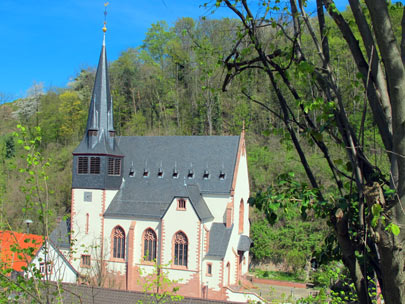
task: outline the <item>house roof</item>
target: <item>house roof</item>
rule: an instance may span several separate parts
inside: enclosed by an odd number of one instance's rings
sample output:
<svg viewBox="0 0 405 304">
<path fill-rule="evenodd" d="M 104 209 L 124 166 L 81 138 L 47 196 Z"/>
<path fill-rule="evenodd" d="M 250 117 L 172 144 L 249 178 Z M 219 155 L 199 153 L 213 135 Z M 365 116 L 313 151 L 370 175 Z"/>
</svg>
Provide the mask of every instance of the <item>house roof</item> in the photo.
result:
<svg viewBox="0 0 405 304">
<path fill-rule="evenodd" d="M 13 269 L 15 271 L 22 271 L 22 267 L 26 267 L 39 250 L 43 243 L 43 237 L 38 235 L 21 233 L 10 231 L 0 231 L 0 258 L 1 266 Z"/>
<path fill-rule="evenodd" d="M 70 249 L 70 218 L 69 218 L 65 220 L 62 220 L 59 224 L 52 232 L 49 237 L 49 238 L 55 246 L 59 249 Z"/>
<path fill-rule="evenodd" d="M 104 216 L 137 216 L 149 218 L 161 218 L 175 197 L 189 197 L 198 216 L 204 220 L 212 217 L 201 194 L 229 194 L 232 189 L 232 184 L 240 137 L 236 136 L 164 136 L 144 137 L 132 136 L 130 137 L 117 137 L 117 143 L 124 155 L 123 180 L 121 187 L 106 211 Z"/>
<path fill-rule="evenodd" d="M 224 258 L 227 250 L 230 238 L 234 225 L 228 228 L 227 229 L 224 223 L 213 223 L 211 227 L 209 238 L 209 250 L 206 256 L 209 257 Z"/>
<path fill-rule="evenodd" d="M 149 303 L 150 299 L 150 295 L 140 292 L 111 289 L 82 285 L 78 285 L 62 283 L 62 286 L 65 291 L 57 295 L 62 297 L 64 303 L 76 303 L 91 304 L 95 303 L 102 304 L 123 304 L 138 303 L 138 301 L 144 301 Z M 167 303 L 196 304 L 217 304 L 234 303 L 236 302 L 231 302 L 215 300 L 210 300 L 206 299 L 185 297 L 182 301 L 171 301 L 169 298 Z"/>
</svg>

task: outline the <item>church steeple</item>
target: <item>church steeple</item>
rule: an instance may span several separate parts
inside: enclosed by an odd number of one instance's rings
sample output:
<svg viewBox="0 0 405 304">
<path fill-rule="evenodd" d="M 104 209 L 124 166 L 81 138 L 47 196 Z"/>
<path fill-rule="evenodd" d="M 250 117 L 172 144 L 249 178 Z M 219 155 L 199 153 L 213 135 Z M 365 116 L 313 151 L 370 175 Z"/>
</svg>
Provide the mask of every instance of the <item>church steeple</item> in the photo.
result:
<svg viewBox="0 0 405 304">
<path fill-rule="evenodd" d="M 94 86 L 90 103 L 85 134 L 81 142 L 73 153 L 74 157 L 73 178 L 72 184 L 74 188 L 105 189 L 118 189 L 121 183 L 123 167 L 123 155 L 118 146 L 115 136 L 115 131 L 113 125 L 113 103 L 110 91 L 106 49 L 105 41 L 106 23 L 104 22 L 103 33 L 103 41 L 96 74 Z"/>
<path fill-rule="evenodd" d="M 113 124 L 113 104 L 110 91 L 108 68 L 105 40 L 106 27 L 104 22 L 103 33 L 103 42 L 100 55 L 90 104 L 85 134 L 82 142 L 76 150 L 75 153 L 99 153 L 116 154 L 118 148 L 115 139 L 115 132 Z"/>
</svg>

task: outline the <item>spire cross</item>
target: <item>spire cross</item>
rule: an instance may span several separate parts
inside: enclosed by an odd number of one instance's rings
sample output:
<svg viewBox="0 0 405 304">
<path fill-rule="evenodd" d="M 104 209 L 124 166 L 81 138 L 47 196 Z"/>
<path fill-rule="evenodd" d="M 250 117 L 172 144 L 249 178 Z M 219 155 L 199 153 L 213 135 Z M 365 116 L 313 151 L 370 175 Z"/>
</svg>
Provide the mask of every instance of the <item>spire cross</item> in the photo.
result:
<svg viewBox="0 0 405 304">
<path fill-rule="evenodd" d="M 107 20 L 106 22 L 107 14 L 107 7 L 109 4 L 109 2 L 105 2 L 104 4 L 105 8 L 104 15 L 104 23 L 103 32 L 105 33 L 107 30 L 106 26 Z"/>
</svg>

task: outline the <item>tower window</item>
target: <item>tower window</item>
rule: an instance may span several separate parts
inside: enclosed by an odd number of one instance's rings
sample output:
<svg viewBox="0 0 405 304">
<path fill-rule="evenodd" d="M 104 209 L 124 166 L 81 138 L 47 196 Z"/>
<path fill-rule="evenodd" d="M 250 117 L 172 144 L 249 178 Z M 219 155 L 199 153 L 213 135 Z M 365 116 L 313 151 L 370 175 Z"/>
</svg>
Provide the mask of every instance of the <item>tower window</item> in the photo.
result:
<svg viewBox="0 0 405 304">
<path fill-rule="evenodd" d="M 100 174 L 100 157 L 90 157 L 90 174 Z"/>
<path fill-rule="evenodd" d="M 108 175 L 119 176 L 121 173 L 121 159 L 119 158 L 108 158 Z"/>
<path fill-rule="evenodd" d="M 89 130 L 88 133 L 89 136 L 97 136 L 98 135 L 98 131 L 96 130 Z"/>
<path fill-rule="evenodd" d="M 78 157 L 78 174 L 88 174 L 88 157 Z"/>
<path fill-rule="evenodd" d="M 115 137 L 115 131 L 109 131 L 110 138 L 111 137 Z"/>
</svg>

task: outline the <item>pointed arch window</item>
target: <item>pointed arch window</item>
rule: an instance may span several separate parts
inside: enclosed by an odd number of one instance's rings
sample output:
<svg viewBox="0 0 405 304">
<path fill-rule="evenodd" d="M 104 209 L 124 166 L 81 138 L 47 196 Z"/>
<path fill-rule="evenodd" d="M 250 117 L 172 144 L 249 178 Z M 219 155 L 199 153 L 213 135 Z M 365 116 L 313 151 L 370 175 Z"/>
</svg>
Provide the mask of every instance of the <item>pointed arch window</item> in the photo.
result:
<svg viewBox="0 0 405 304">
<path fill-rule="evenodd" d="M 113 233 L 113 258 L 122 259 L 126 258 L 125 257 L 125 233 L 123 229 L 118 226 L 114 228 Z"/>
<path fill-rule="evenodd" d="M 243 233 L 244 229 L 244 202 L 242 198 L 240 202 L 239 213 L 239 234 Z"/>
<path fill-rule="evenodd" d="M 156 258 L 157 236 L 153 229 L 149 228 L 144 231 L 143 238 L 144 243 L 143 250 L 143 256 L 145 261 L 154 261 L 157 259 Z"/>
<path fill-rule="evenodd" d="M 182 232 L 177 232 L 174 237 L 174 265 L 184 266 L 187 267 L 188 257 L 188 239 L 186 235 Z"/>
</svg>

